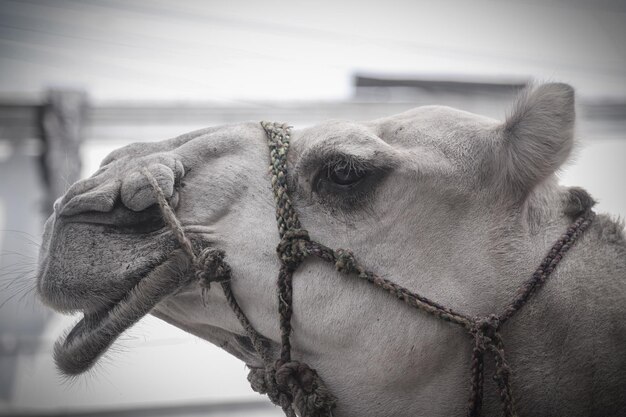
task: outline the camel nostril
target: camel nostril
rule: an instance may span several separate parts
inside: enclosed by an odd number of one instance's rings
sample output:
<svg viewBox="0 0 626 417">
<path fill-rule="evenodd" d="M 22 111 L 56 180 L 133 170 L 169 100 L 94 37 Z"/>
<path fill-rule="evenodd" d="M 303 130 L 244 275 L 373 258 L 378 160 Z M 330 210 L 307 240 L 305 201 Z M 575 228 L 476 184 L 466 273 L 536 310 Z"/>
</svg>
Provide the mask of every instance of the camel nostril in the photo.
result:
<svg viewBox="0 0 626 417">
<path fill-rule="evenodd" d="M 144 210 L 157 202 L 156 197 L 147 177 L 142 172 L 134 172 L 124 179 L 120 193 L 122 203 L 131 210 L 136 211 L 140 211 Z M 176 181 L 175 174 L 170 168 L 160 163 L 150 165 L 147 169 L 150 173 L 154 177 L 166 198 L 171 199 L 174 195 L 174 191 Z"/>
<path fill-rule="evenodd" d="M 54 203 L 53 206 L 53 213 L 54 213 L 58 214 L 60 211 L 62 207 L 63 196 L 62 196 L 58 198 L 57 198 Z"/>
<path fill-rule="evenodd" d="M 120 184 L 119 180 L 107 182 L 96 187 L 85 193 L 75 195 L 68 201 L 64 204 L 59 213 L 61 216 L 70 216 L 86 212 L 110 212 L 114 208 L 117 196 L 119 194 Z"/>
<path fill-rule="evenodd" d="M 99 177 L 93 176 L 78 181 L 71 185 L 64 195 L 60 199 L 60 206 L 65 205 L 75 197 L 79 195 L 87 193 L 99 186 L 103 183 L 103 179 Z"/>
</svg>

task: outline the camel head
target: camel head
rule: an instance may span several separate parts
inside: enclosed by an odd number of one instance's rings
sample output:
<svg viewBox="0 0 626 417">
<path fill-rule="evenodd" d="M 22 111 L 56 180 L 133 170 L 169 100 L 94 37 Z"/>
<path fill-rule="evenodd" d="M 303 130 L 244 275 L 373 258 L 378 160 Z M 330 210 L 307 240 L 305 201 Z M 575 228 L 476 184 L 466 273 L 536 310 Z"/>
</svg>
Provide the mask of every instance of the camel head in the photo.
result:
<svg viewBox="0 0 626 417">
<path fill-rule="evenodd" d="M 543 252 L 571 220 L 562 213 L 572 194 L 557 185 L 554 174 L 569 156 L 573 144 L 574 94 L 571 86 L 545 83 L 521 94 L 504 122 L 446 107 L 428 106 L 369 122 L 333 121 L 293 132 L 288 158 L 289 188 L 294 205 L 311 238 L 333 248 L 350 248 L 367 267 L 391 280 L 472 315 L 486 313 L 503 305 L 541 259 Z M 38 290 L 45 304 L 60 312 L 82 312 L 85 318 L 57 344 L 55 358 L 61 371 L 74 376 L 90 368 L 124 330 L 148 313 L 216 344 L 255 368 L 262 365 L 217 285 L 207 290 L 196 280 L 191 263 L 162 219 L 154 192 L 142 170 L 147 169 L 157 181 L 195 248 L 215 247 L 223 250 L 232 269 L 232 288 L 247 316 L 275 353 L 279 339 L 275 278 L 280 265 L 275 249 L 279 241 L 269 171 L 267 136 L 258 122 L 207 128 L 160 142 L 132 144 L 112 152 L 92 176 L 76 183 L 55 203 L 54 214 L 47 220 L 39 263 Z M 392 415 L 401 415 L 406 403 L 385 397 L 385 387 L 394 392 L 422 387 L 409 402 L 438 397 L 438 406 L 462 410 L 466 395 L 468 349 L 464 335 L 431 318 L 414 312 L 364 283 L 341 275 L 330 265 L 308 258 L 294 277 L 293 354 L 315 367 L 339 400 L 337 415 L 383 415 L 381 407 L 399 407 Z M 541 222 L 552 222 L 548 238 L 536 230 Z M 514 236 L 519 244 L 514 252 L 507 236 Z M 541 244 L 527 238 L 536 235 Z"/>
</svg>

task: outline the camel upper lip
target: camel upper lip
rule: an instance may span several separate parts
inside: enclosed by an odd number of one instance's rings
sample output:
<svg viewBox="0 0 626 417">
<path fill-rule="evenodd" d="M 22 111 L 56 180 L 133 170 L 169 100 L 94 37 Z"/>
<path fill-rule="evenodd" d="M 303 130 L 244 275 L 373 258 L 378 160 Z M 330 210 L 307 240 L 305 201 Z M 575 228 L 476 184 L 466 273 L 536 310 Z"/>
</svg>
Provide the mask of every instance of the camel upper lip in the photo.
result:
<svg viewBox="0 0 626 417">
<path fill-rule="evenodd" d="M 106 311 L 119 301 L 142 279 L 156 267 L 165 261 L 171 252 L 176 249 L 177 243 L 171 236 L 172 232 L 166 228 L 143 234 L 118 234 L 116 230 L 110 230 L 99 240 L 89 239 L 77 241 L 70 233 L 75 233 L 78 228 L 94 230 L 107 229 L 106 225 L 64 220 L 60 223 L 52 216 L 47 225 L 37 271 L 37 288 L 40 299 L 44 304 L 61 313 L 72 314 L 79 312 L 91 314 Z M 215 244 L 213 237 L 214 230 L 213 226 L 195 225 L 185 225 L 184 229 L 189 235 L 195 245 L 202 247 Z M 125 244 L 134 250 L 122 250 L 112 251 L 118 238 L 127 240 Z M 82 249 L 89 248 L 96 254 L 82 261 Z M 72 262 L 67 264 L 65 257 Z M 99 245 L 93 250 L 93 244 Z M 119 264 L 110 264 L 118 260 Z M 67 246 L 67 242 L 74 243 Z"/>
<path fill-rule="evenodd" d="M 150 312 L 160 301 L 191 282 L 189 277 L 194 274 L 188 274 L 190 262 L 186 255 L 180 250 L 176 250 L 166 260 L 137 282 L 133 288 L 120 300 L 108 308 L 91 313 L 85 313 L 83 318 L 73 327 L 65 337 L 61 337 L 54 346 L 54 358 L 57 366 L 65 375 L 77 375 L 86 371 L 91 368 L 121 334 Z"/>
<path fill-rule="evenodd" d="M 69 297 L 63 291 L 59 291 L 58 283 L 50 283 L 51 279 L 47 276 L 49 260 L 47 256 L 46 258 L 40 261 L 40 267 L 37 278 L 39 295 L 41 300 L 47 305 L 59 313 L 70 314 L 81 312 L 88 316 L 98 317 L 104 315 L 117 304 L 122 301 L 125 295 L 121 297 L 110 294 L 101 294 L 97 297 Z M 131 289 L 137 285 L 144 277 L 148 275 L 156 263 L 147 263 L 145 266 L 129 275 L 125 275 L 124 279 L 132 285 Z M 161 258 L 156 264 L 160 264 L 165 258 Z"/>
</svg>

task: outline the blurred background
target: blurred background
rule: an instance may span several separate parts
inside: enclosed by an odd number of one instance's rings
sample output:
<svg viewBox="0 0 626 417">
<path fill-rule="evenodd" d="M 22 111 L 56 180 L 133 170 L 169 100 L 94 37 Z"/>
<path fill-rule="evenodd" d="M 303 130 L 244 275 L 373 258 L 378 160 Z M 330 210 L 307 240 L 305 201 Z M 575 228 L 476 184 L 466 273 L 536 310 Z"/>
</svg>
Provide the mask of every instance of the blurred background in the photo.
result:
<svg viewBox="0 0 626 417">
<path fill-rule="evenodd" d="M 531 80 L 568 82 L 577 89 L 579 148 L 575 160 L 559 175 L 563 184 L 584 186 L 599 202 L 599 210 L 626 216 L 626 195 L 623 184 L 626 173 L 626 3 L 620 0 L 415 1 L 236 1 L 94 0 L 0 1 L 0 415 L 179 416 L 279 416 L 279 411 L 248 387 L 244 365 L 221 350 L 148 316 L 124 336 L 93 373 L 70 381 L 61 378 L 52 364 L 51 351 L 55 339 L 77 319 L 58 315 L 42 307 L 34 296 L 34 276 L 42 226 L 54 200 L 75 180 L 90 175 L 109 151 L 131 142 L 161 140 L 210 125 L 252 120 L 282 120 L 300 128 L 329 118 L 369 119 L 394 114 L 422 104 L 443 104 L 502 119 L 515 93 Z"/>
</svg>

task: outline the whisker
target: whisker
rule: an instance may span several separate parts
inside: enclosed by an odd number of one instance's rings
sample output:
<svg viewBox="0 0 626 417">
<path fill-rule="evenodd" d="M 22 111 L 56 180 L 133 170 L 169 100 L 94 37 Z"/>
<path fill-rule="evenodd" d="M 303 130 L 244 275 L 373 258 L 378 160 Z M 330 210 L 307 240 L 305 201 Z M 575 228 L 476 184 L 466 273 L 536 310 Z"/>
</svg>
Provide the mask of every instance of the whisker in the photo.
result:
<svg viewBox="0 0 626 417">
<path fill-rule="evenodd" d="M 19 297 L 18 302 L 28 302 L 29 300 L 33 302 L 32 306 L 33 308 L 37 302 L 38 305 L 38 299 L 35 293 L 36 291 L 36 286 L 30 285 L 21 290 L 24 293 Z"/>
<path fill-rule="evenodd" d="M 13 233 L 21 235 L 20 237 L 24 239 L 24 240 L 33 244 L 37 246 L 37 247 L 41 247 L 41 241 L 40 243 L 41 238 L 33 235 L 27 232 L 13 229 L 0 229 L 0 233 Z"/>
<path fill-rule="evenodd" d="M 34 272 L 30 271 L 22 271 L 17 273 L 18 275 L 11 279 L 12 278 L 6 280 L 10 282 L 4 283 L 0 288 L 3 292 L 11 289 L 17 285 L 28 283 L 29 281 L 36 282 L 34 275 L 24 280 L 24 279 Z"/>
<path fill-rule="evenodd" d="M 30 270 L 34 272 L 36 271 L 37 263 L 31 261 L 27 263 L 26 262 L 22 262 L 6 265 L 0 268 L 0 276 L 6 276 L 12 273 L 21 272 L 25 270 Z"/>
<path fill-rule="evenodd" d="M 0 229 L 0 232 L 5 232 L 22 234 L 25 235 L 35 238 L 35 236 L 28 232 L 22 230 L 12 229 Z"/>
<path fill-rule="evenodd" d="M 19 295 L 19 297 L 16 301 L 24 301 L 25 297 L 30 294 L 32 295 L 33 291 L 36 289 L 33 285 L 24 284 L 20 287 L 15 289 L 15 291 L 13 295 L 13 297 L 15 297 Z"/>
<path fill-rule="evenodd" d="M 1 303 L 0 304 L 0 309 L 1 309 L 17 296 L 25 289 L 23 288 L 19 289 L 18 289 L 15 291 L 10 295 Z"/>
<path fill-rule="evenodd" d="M 6 276 L 10 275 L 14 273 L 24 272 L 26 270 L 30 270 L 34 272 L 36 268 L 33 267 L 36 265 L 10 265 L 2 268 L 0 268 L 1 274 L 0 272 L 0 277 Z"/>
<path fill-rule="evenodd" d="M 4 252 L 0 253 L 0 257 L 3 257 L 16 256 L 33 260 L 36 260 L 37 256 L 33 255 L 30 255 L 19 252 L 13 251 L 2 251 Z"/>
</svg>

